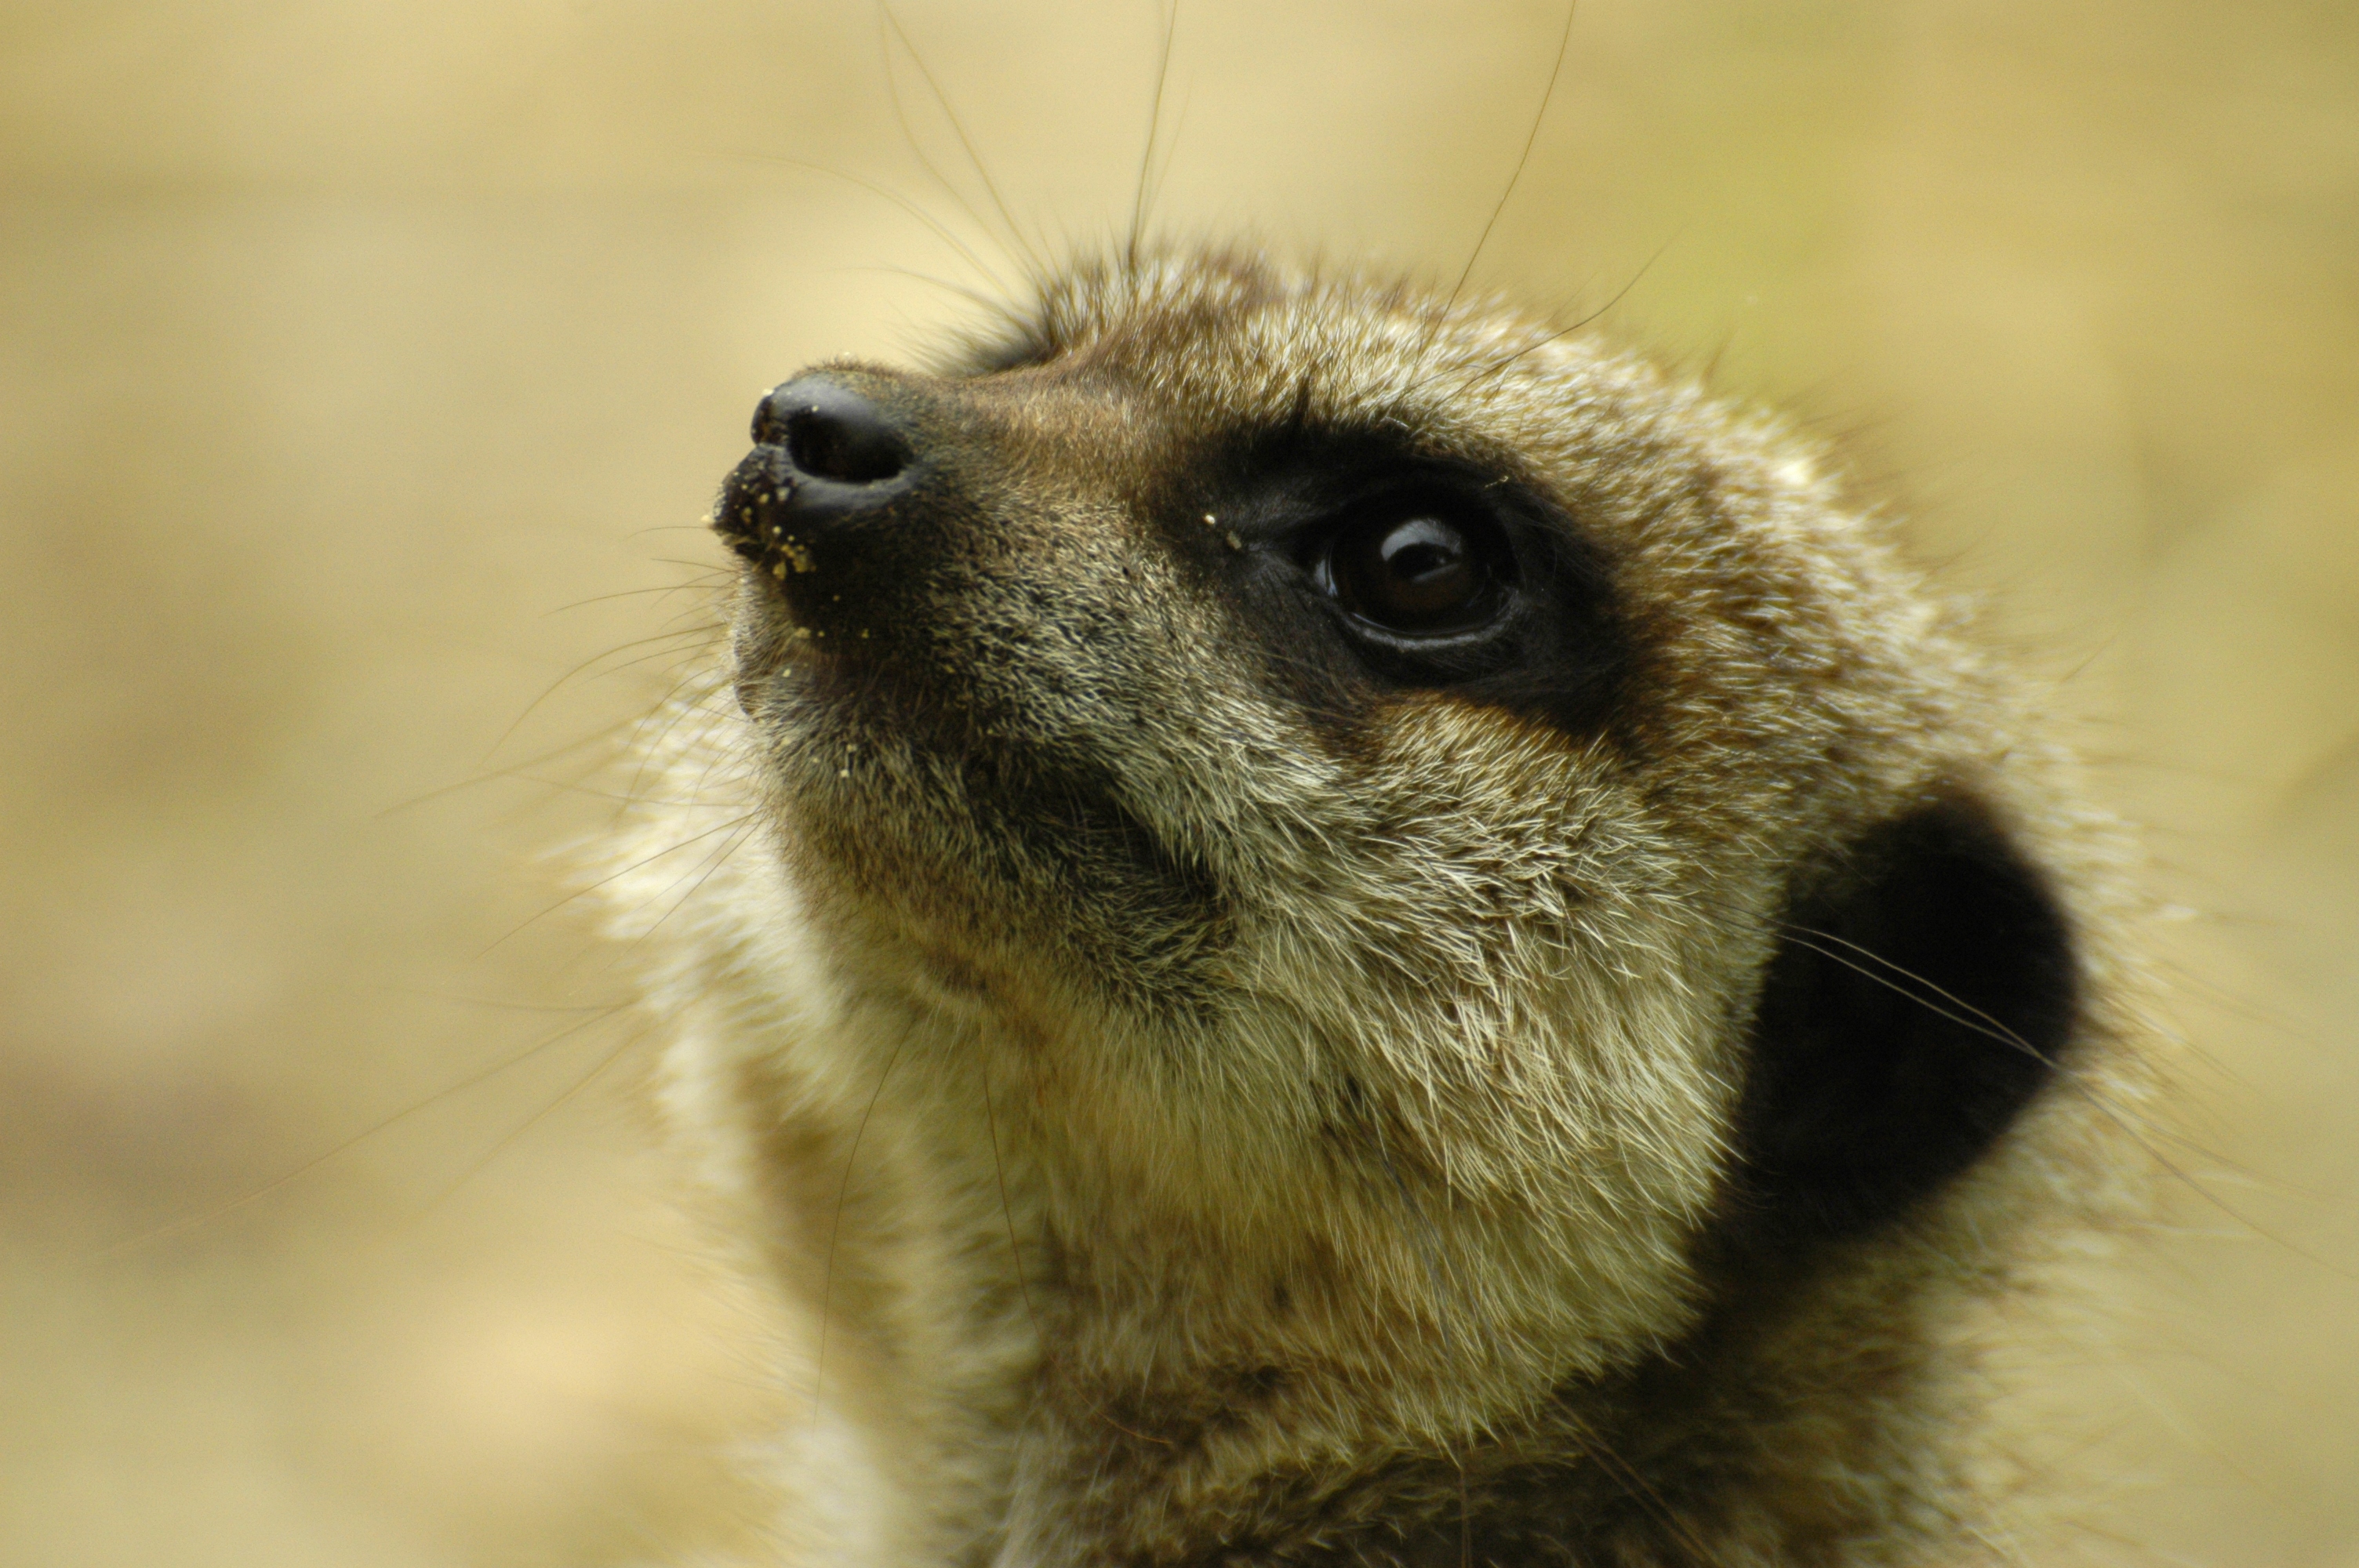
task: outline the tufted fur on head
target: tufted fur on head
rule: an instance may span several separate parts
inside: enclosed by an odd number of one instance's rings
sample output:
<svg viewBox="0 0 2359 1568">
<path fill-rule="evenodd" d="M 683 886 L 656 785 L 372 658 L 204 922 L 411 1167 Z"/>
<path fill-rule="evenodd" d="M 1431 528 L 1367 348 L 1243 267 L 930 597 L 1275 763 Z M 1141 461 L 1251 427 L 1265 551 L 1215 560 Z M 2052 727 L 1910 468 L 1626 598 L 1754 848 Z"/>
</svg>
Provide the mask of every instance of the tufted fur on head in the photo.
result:
<svg viewBox="0 0 2359 1568">
<path fill-rule="evenodd" d="M 716 518 L 744 564 L 725 670 L 648 731 L 658 785 L 609 884 L 651 965 L 670 1117 L 824 1349 L 787 1369 L 808 1400 L 781 1444 L 782 1559 L 884 1564 L 1540 1563 L 1632 1565 L 1959 1563 L 1984 1532 L 1966 1318 L 2087 1202 L 2119 1077 L 2109 838 L 1995 672 L 1795 435 L 1596 341 L 1511 309 L 1219 254 L 1174 254 L 1079 268 L 1049 285 L 1017 330 L 927 373 L 833 362 L 774 392 Z"/>
</svg>

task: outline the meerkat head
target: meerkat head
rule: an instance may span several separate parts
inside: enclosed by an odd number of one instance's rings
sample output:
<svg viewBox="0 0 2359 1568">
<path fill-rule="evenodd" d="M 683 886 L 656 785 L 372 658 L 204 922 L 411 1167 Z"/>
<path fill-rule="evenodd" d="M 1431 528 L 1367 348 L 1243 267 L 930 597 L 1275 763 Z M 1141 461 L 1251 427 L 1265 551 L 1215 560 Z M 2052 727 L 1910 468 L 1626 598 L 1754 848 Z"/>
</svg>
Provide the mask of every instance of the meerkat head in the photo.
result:
<svg viewBox="0 0 2359 1568">
<path fill-rule="evenodd" d="M 1570 1388 L 1627 1388 L 1778 1279 L 1862 1278 L 1864 1239 L 1939 1232 L 2084 1032 L 2083 964 L 2055 868 L 2064 833 L 1989 681 L 1924 593 L 1791 435 L 1593 342 L 1509 310 L 1216 256 L 1170 256 L 1071 273 L 1009 333 L 927 373 L 839 362 L 798 375 L 764 398 L 715 524 L 744 562 L 732 675 L 776 855 L 839 1007 L 897 1017 L 868 1071 L 984 1074 L 1057 1330 L 1044 1357 L 1126 1413 L 1114 1436 L 1186 1449 L 1200 1476 L 1250 1467 L 1239 1405 L 1300 1394 L 1282 1463 L 1363 1472 L 1386 1455 L 1534 1421 Z M 1191 1405 L 1187 1368 L 1219 1365 L 1229 1379 Z"/>
</svg>

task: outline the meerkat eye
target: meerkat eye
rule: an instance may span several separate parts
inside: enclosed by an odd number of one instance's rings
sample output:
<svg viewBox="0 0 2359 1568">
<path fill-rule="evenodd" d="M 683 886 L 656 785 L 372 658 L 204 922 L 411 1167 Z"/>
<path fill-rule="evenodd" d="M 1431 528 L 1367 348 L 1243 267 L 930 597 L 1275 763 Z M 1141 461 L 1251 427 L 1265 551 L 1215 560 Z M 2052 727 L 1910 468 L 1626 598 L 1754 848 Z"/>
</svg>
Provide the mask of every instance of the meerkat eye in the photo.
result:
<svg viewBox="0 0 2359 1568">
<path fill-rule="evenodd" d="M 1513 553 L 1498 525 L 1482 518 L 1459 519 L 1420 510 L 1405 515 L 1396 512 L 1347 524 L 1330 540 L 1318 571 L 1321 582 L 1351 613 L 1388 632 L 1412 635 L 1433 635 L 1466 631 L 1481 624 L 1498 611 L 1512 568 Z"/>
</svg>

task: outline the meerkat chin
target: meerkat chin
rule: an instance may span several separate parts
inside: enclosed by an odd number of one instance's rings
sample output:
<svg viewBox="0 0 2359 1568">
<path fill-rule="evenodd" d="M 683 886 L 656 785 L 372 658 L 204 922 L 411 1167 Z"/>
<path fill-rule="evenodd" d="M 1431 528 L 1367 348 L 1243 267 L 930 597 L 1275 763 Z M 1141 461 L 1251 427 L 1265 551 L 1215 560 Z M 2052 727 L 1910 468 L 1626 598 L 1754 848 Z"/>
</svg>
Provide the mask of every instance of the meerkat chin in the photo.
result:
<svg viewBox="0 0 2359 1568">
<path fill-rule="evenodd" d="M 842 361 L 802 373 L 765 398 L 714 524 L 744 563 L 725 671 L 652 730 L 680 803 L 646 808 L 625 863 L 744 820 L 752 833 L 685 893 L 674 861 L 614 881 L 656 959 L 649 1002 L 668 1022 L 666 1104 L 745 1239 L 824 1337 L 824 1357 L 780 1369 L 805 1395 L 779 1444 L 779 1560 L 874 1564 L 1731 1564 L 1963 1563 L 1988 1530 L 1965 1313 L 2010 1288 L 2034 1238 L 2071 1223 L 2106 1155 L 2100 1098 L 2124 1058 L 2107 957 L 2109 837 L 1990 666 L 1793 434 L 1599 344 L 1511 310 L 1212 254 L 1081 267 L 1048 287 L 1020 330 L 923 373 Z"/>
</svg>

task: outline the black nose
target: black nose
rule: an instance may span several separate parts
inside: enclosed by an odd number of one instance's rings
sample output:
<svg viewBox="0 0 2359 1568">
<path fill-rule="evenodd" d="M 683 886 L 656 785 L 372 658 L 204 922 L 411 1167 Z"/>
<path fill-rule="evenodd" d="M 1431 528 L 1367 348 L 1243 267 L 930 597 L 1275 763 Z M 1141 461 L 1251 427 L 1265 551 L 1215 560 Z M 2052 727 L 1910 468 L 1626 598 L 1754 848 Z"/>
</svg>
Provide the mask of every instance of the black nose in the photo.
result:
<svg viewBox="0 0 2359 1568">
<path fill-rule="evenodd" d="M 758 445 L 784 447 L 795 471 L 803 477 L 845 484 L 871 484 L 896 478 L 910 464 L 911 448 L 895 422 L 873 402 L 848 388 L 821 377 L 803 377 L 774 388 L 758 406 L 753 420 L 752 437 Z"/>
<path fill-rule="evenodd" d="M 730 476 L 714 514 L 714 525 L 738 554 L 782 581 L 873 550 L 873 527 L 919 478 L 920 465 L 906 423 L 862 392 L 825 376 L 811 375 L 783 384 L 763 398 L 752 420 L 755 448 Z"/>
</svg>

